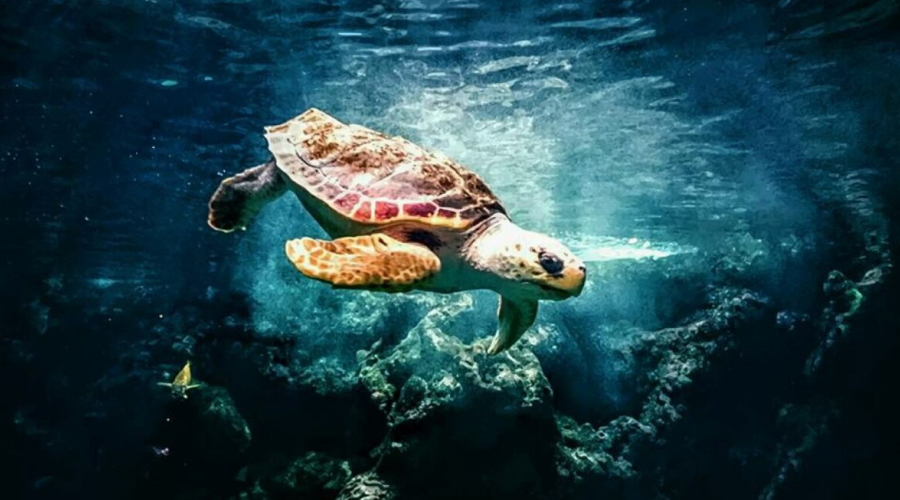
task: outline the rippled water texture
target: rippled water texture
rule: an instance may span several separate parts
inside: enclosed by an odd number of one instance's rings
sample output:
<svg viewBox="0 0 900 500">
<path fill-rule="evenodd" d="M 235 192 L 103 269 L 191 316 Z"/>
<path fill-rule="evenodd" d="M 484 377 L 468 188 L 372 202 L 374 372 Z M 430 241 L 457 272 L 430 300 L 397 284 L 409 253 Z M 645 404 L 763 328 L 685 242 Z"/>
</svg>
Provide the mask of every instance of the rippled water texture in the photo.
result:
<svg viewBox="0 0 900 500">
<path fill-rule="evenodd" d="M 279 122 L 310 106 L 441 150 L 482 174 L 523 226 L 556 234 L 625 238 L 709 248 L 745 231 L 772 244 L 816 238 L 822 203 L 859 203 L 860 210 L 878 211 L 869 194 L 887 168 L 866 153 L 896 143 L 884 123 L 890 105 L 877 90 L 891 85 L 899 56 L 875 38 L 818 50 L 821 39 L 878 24 L 897 12 L 892 2 L 822 8 L 802 2 L 711 6 L 700 3 L 611 2 L 543 4 L 456 2 L 304 2 L 297 5 L 235 1 L 183 3 L 146 0 L 142 2 L 64 2 L 6 7 L 3 59 L 15 69 L 4 81 L 4 174 L 4 197 L 26 208 L 22 216 L 4 218 L 27 238 L 10 243 L 36 249 L 47 262 L 71 246 L 79 248 L 76 261 L 50 263 L 86 280 L 149 286 L 186 286 L 181 269 L 214 266 L 223 247 L 202 226 L 206 198 L 218 179 L 266 157 L 260 127 Z M 283 234 L 316 232 L 307 218 L 272 209 L 260 224 Z"/>
<path fill-rule="evenodd" d="M 3 197 L 22 209 L 3 217 L 14 253 L 28 254 L 44 269 L 103 294 L 117 284 L 139 295 L 212 293 L 230 286 L 231 269 L 261 303 L 294 291 L 295 283 L 279 288 L 270 272 L 285 273 L 278 248 L 285 237 L 322 233 L 290 199 L 268 209 L 248 236 L 227 240 L 209 232 L 203 223 L 208 195 L 221 178 L 266 158 L 261 126 L 278 123 L 310 106 L 441 150 L 483 175 L 520 225 L 571 239 L 587 259 L 604 258 L 606 237 L 707 252 L 751 246 L 808 250 L 835 236 L 821 222 L 834 202 L 866 215 L 839 236 L 862 241 L 885 229 L 876 192 L 891 166 L 873 150 L 892 156 L 897 141 L 886 121 L 898 104 L 881 90 L 893 86 L 898 53 L 877 35 L 897 10 L 893 2 L 823 8 L 802 2 L 727 4 L 634 2 L 616 3 L 341 2 L 257 3 L 247 2 L 89 2 L 10 5 L 4 18 L 4 61 L 14 70 L 4 80 Z M 824 51 L 820 45 L 850 31 L 852 43 L 836 40 Z"/>
</svg>

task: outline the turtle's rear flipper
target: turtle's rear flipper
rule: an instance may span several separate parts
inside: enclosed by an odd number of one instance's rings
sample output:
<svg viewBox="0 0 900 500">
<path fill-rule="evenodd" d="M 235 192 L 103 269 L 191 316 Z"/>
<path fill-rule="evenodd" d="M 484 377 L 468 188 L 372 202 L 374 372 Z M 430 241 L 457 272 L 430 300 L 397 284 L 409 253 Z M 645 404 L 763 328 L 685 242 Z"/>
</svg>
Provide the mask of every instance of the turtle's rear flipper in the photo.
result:
<svg viewBox="0 0 900 500">
<path fill-rule="evenodd" d="M 311 278 L 331 283 L 334 287 L 375 289 L 396 292 L 409 290 L 417 283 L 430 277 L 440 271 L 440 260 L 435 254 L 423 246 L 399 241 L 383 234 L 374 234 L 365 236 L 340 238 L 333 241 L 325 241 L 306 238 L 291 240 L 286 243 L 286 252 L 289 259 L 301 273 Z"/>
<path fill-rule="evenodd" d="M 209 202 L 208 224 L 213 229 L 223 232 L 231 232 L 237 229 L 245 229 L 257 213 L 267 204 L 282 195 L 286 191 L 287 186 L 273 160 L 264 164 L 248 169 L 243 172 L 222 181 Z"/>
</svg>

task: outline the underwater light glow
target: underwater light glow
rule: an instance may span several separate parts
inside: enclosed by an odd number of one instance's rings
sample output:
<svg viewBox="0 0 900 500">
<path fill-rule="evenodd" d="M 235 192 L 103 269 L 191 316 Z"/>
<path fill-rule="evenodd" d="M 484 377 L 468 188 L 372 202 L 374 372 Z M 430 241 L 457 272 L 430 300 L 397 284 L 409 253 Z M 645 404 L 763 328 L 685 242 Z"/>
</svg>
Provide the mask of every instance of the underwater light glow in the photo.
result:
<svg viewBox="0 0 900 500">
<path fill-rule="evenodd" d="M 642 240 L 635 238 L 622 238 L 566 234 L 562 239 L 584 262 L 599 262 L 615 260 L 627 260 L 660 259 L 677 255 L 696 253 L 696 247 L 683 246 L 666 242 L 652 242 L 648 240 Z"/>
</svg>

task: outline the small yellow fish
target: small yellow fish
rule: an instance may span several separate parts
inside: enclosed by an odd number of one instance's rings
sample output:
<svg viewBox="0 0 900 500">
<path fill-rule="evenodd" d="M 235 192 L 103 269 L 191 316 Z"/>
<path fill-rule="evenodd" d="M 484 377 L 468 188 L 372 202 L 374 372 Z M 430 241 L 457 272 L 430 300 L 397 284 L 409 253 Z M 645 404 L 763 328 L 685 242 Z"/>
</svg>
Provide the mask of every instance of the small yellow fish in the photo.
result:
<svg viewBox="0 0 900 500">
<path fill-rule="evenodd" d="M 187 362 L 171 383 L 163 382 L 159 382 L 158 385 L 168 387 L 172 389 L 173 394 L 187 398 L 187 391 L 202 386 L 199 384 L 192 384 L 193 381 L 191 372 L 190 361 Z"/>
</svg>

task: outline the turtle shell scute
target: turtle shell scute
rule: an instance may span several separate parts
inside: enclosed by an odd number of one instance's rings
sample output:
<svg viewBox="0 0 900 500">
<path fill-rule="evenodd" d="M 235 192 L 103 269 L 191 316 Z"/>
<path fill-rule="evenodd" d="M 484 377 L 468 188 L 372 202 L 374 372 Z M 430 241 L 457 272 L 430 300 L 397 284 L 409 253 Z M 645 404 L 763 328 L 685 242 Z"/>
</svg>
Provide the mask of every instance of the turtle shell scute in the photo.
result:
<svg viewBox="0 0 900 500">
<path fill-rule="evenodd" d="M 319 110 L 312 109 L 282 124 L 266 128 L 266 139 L 278 166 L 293 182 L 327 204 L 338 215 L 366 224 L 382 224 L 408 220 L 459 229 L 463 229 L 495 213 L 505 213 L 504 207 L 479 176 L 440 153 L 428 151 L 401 137 L 389 137 L 362 126 L 345 124 Z"/>
</svg>

